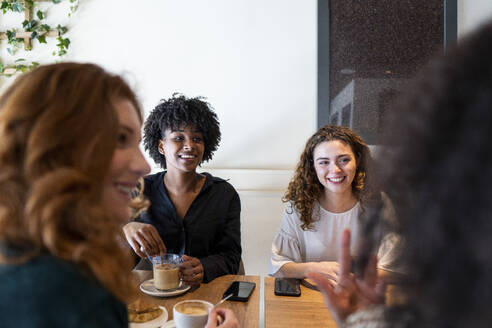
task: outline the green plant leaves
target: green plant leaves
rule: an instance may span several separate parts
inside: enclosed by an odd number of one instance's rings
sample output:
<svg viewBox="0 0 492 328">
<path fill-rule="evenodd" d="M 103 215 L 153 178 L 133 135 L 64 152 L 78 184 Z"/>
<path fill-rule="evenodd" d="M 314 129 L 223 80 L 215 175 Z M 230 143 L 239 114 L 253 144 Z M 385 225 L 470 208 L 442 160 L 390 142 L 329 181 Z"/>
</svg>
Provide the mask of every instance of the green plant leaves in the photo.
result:
<svg viewBox="0 0 492 328">
<path fill-rule="evenodd" d="M 16 37 L 16 30 L 14 29 L 10 30 L 8 30 L 5 32 L 9 43 L 15 41 Z"/>
<path fill-rule="evenodd" d="M 46 39 L 45 35 L 38 35 L 37 38 L 40 44 L 41 43 L 45 43 L 46 45 L 47 41 L 46 43 Z"/>
<path fill-rule="evenodd" d="M 61 35 L 65 34 L 68 30 L 65 26 L 61 26 L 59 23 L 56 28 L 58 31 L 60 35 Z"/>
<path fill-rule="evenodd" d="M 24 8 L 21 2 L 19 1 L 12 3 L 12 11 L 17 12 L 23 12 L 24 10 Z"/>
<path fill-rule="evenodd" d="M 23 2 L 19 1 L 11 1 L 3 0 L 1 3 L 0 8 L 4 14 L 8 11 L 19 12 L 23 12 L 25 9 Z"/>
<path fill-rule="evenodd" d="M 57 46 L 59 49 L 57 53 L 57 55 L 61 57 L 67 53 L 67 50 L 70 44 L 70 40 L 68 38 L 64 38 L 60 36 L 58 37 L 57 38 L 57 42 L 58 40 Z"/>
<path fill-rule="evenodd" d="M 38 62 L 31 62 L 30 64 L 25 61 L 25 59 L 21 58 L 16 60 L 15 59 L 14 65 L 8 66 L 3 65 L 5 64 L 0 63 L 0 74 L 7 75 L 5 76 L 10 76 L 13 74 L 4 74 L 4 70 L 8 68 L 12 68 L 17 72 L 21 72 L 23 73 L 27 71 L 31 70 L 40 65 Z"/>
<path fill-rule="evenodd" d="M 43 24 L 39 26 L 39 30 L 43 31 L 47 33 L 50 32 L 51 28 L 50 26 L 46 24 Z"/>
<path fill-rule="evenodd" d="M 23 42 L 23 39 L 17 38 L 16 35 L 16 30 L 14 29 L 10 29 L 12 30 L 7 30 L 5 33 L 7 37 L 7 43 L 12 47 L 7 48 L 7 52 L 11 55 L 14 55 L 17 50 L 18 50 L 20 46 L 19 45 L 20 42 Z"/>
<path fill-rule="evenodd" d="M 31 21 L 24 20 L 24 22 L 22 24 L 25 30 L 29 32 L 35 31 L 38 25 L 38 21 L 34 20 L 29 20 Z"/>
<path fill-rule="evenodd" d="M 40 10 L 35 10 L 36 0 L 0 0 L 0 13 L 6 14 L 8 12 L 21 13 L 28 10 L 32 14 L 27 16 L 31 18 L 34 11 L 35 11 L 34 19 L 22 21 L 22 27 L 23 31 L 30 32 L 30 40 L 37 39 L 39 43 L 47 43 L 47 34 L 54 30 L 58 30 L 58 36 L 56 37 L 57 45 L 56 43 L 57 50 L 53 52 L 53 56 L 65 56 L 70 45 L 70 39 L 62 36 L 68 31 L 68 27 L 58 24 L 55 29 L 47 24 L 41 24 L 46 17 L 46 13 Z M 16 29 L 5 30 L 8 45 L 7 52 L 11 55 L 15 55 L 16 51 L 24 44 L 25 50 L 31 50 L 31 43 L 24 43 L 25 39 L 16 37 L 18 33 Z M 11 76 L 14 68 L 16 72 L 24 72 L 33 68 L 40 64 L 36 62 L 26 63 L 24 59 L 17 59 L 14 65 L 6 66 L 0 62 L 0 74 L 3 75 Z M 69 16 L 76 10 L 79 4 L 79 0 L 69 0 L 71 6 Z M 50 0 L 55 4 L 59 3 L 63 0 Z M 2 73 L 8 68 L 9 75 Z"/>
</svg>

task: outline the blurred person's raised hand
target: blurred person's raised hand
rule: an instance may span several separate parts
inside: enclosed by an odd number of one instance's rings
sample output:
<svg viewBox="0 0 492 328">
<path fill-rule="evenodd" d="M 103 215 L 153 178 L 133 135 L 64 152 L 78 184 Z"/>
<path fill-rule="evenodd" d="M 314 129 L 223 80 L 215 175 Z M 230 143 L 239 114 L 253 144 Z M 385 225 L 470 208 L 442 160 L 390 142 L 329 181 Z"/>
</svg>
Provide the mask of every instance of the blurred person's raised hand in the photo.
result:
<svg viewBox="0 0 492 328">
<path fill-rule="evenodd" d="M 156 229 L 153 225 L 139 222 L 131 222 L 126 224 L 123 228 L 123 232 L 127 241 L 138 256 L 142 258 L 147 258 L 147 254 L 153 256 L 167 253 L 165 245 Z"/>
<path fill-rule="evenodd" d="M 378 281 L 377 274 L 377 259 L 375 255 L 371 257 L 365 270 L 361 277 L 356 277 L 351 271 L 352 258 L 350 254 L 350 230 L 345 230 L 342 237 L 339 264 L 339 276 L 336 282 L 320 273 L 309 273 L 308 277 L 312 279 L 317 285 L 323 295 L 325 304 L 339 326 L 343 323 L 348 316 L 358 310 L 373 304 L 383 304 L 385 287 L 384 283 Z"/>
<path fill-rule="evenodd" d="M 209 314 L 207 323 L 205 328 L 214 328 L 218 327 L 225 328 L 239 328 L 240 326 L 238 321 L 232 310 L 228 309 L 218 308 L 216 309 L 212 309 Z M 221 320 L 219 325 L 219 316 Z"/>
</svg>

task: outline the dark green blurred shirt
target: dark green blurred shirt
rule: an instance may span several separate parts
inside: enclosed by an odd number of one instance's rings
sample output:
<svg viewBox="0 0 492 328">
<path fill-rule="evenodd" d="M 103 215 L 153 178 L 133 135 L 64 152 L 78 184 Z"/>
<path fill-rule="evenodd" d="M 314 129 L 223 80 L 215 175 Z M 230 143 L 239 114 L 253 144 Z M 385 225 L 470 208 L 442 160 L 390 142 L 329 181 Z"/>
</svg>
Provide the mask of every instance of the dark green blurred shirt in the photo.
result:
<svg viewBox="0 0 492 328">
<path fill-rule="evenodd" d="M 109 293 L 93 279 L 83 274 L 75 265 L 48 255 L 38 257 L 26 263 L 19 265 L 6 265 L 0 264 L 0 327 L 32 328 L 39 327 L 128 327 L 128 322 L 126 306 Z"/>
</svg>

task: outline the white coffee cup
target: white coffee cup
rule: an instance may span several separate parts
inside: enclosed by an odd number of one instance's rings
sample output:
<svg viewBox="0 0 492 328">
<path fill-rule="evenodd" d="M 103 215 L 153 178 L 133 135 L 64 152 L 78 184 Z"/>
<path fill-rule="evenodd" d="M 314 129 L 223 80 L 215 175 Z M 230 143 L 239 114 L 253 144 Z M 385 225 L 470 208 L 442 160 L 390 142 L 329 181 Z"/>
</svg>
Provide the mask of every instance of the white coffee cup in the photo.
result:
<svg viewBox="0 0 492 328">
<path fill-rule="evenodd" d="M 208 318 L 208 314 L 214 305 L 206 301 L 200 300 L 186 300 L 178 303 L 174 305 L 173 310 L 173 316 L 176 328 L 202 328 L 206 325 Z"/>
</svg>

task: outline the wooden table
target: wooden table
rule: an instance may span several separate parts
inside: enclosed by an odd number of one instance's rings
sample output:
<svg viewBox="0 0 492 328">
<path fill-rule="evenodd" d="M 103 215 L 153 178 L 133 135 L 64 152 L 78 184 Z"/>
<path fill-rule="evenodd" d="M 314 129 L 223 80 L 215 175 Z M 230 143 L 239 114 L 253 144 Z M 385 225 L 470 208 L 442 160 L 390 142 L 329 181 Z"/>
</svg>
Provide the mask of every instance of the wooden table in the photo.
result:
<svg viewBox="0 0 492 328">
<path fill-rule="evenodd" d="M 265 316 L 265 328 L 284 327 L 329 327 L 327 328 L 336 327 L 336 324 L 329 312 L 325 307 L 321 293 L 306 287 L 301 284 L 301 297 L 281 296 L 274 295 L 274 277 L 264 277 Z"/>
<path fill-rule="evenodd" d="M 259 276 L 227 275 L 215 279 L 211 282 L 207 284 L 202 284 L 197 288 L 182 295 L 176 297 L 168 298 L 153 297 L 142 293 L 147 299 L 154 303 L 165 307 L 169 314 L 169 321 L 173 316 L 173 306 L 177 303 L 183 300 L 199 299 L 207 301 L 213 304 L 217 303 L 222 297 L 223 294 L 232 281 L 245 281 L 257 283 L 255 289 L 247 302 L 224 301 L 219 307 L 231 309 L 237 317 L 241 327 L 246 328 L 257 328 L 259 324 L 260 278 Z M 141 281 L 152 277 L 152 271 L 142 273 L 141 271 L 138 275 Z"/>
</svg>

